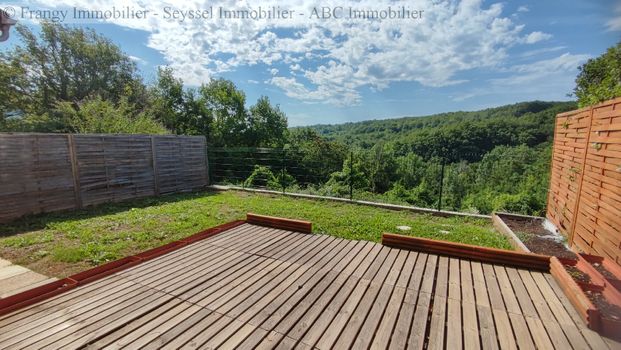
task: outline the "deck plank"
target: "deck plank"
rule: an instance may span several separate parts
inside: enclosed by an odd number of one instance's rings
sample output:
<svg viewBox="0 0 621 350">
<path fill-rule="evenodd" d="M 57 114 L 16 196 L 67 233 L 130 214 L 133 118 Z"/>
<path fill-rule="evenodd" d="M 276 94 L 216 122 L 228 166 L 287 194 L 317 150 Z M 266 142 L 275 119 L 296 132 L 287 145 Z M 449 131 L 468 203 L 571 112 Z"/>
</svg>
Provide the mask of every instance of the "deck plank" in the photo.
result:
<svg viewBox="0 0 621 350">
<path fill-rule="evenodd" d="M 359 284 L 364 283 L 362 278 L 371 268 L 375 264 L 377 264 L 384 260 L 380 256 L 381 247 L 373 244 L 368 244 L 365 247 L 366 254 L 359 266 L 355 269 L 342 286 L 310 328 L 305 333 L 301 340 L 303 343 L 314 347 L 326 331 L 345 303 L 350 297 Z"/>
<path fill-rule="evenodd" d="M 478 323 L 473 281 L 470 261 L 464 260 L 460 260 L 460 270 L 462 298 L 463 325 L 464 347 L 466 349 L 480 349 L 481 345 L 479 334 L 479 330 Z"/>
<path fill-rule="evenodd" d="M 353 344 L 353 348 L 358 349 L 369 347 L 387 306 L 404 263 L 407 256 L 407 252 L 392 249 L 383 267 L 376 276 L 385 276 L 384 280 L 380 282 L 381 278 L 371 284 L 364 299 L 348 323 L 346 332 L 342 333 L 336 345 L 338 347 L 342 344 Z M 392 266 L 385 270 L 392 262 Z"/>
<path fill-rule="evenodd" d="M 572 347 L 575 349 L 588 349 L 589 346 L 569 315 L 556 296 L 542 273 L 530 273 L 540 291 L 544 299 L 559 325 L 561 329 L 564 333 Z"/>
<path fill-rule="evenodd" d="M 266 263 L 265 259 L 258 257 L 247 257 L 241 256 L 245 258 L 240 261 L 234 262 L 220 266 L 216 265 L 211 265 L 212 269 L 216 268 L 213 280 L 207 285 L 212 287 L 222 285 L 228 285 L 230 281 L 235 279 L 240 274 L 248 270 L 261 263 Z M 109 343 L 124 332 L 133 331 L 137 328 L 142 327 L 143 323 L 147 321 L 149 315 L 139 319 L 135 320 L 116 332 L 107 336 L 92 345 L 97 346 L 102 346 Z M 189 284 L 190 288 L 186 288 L 182 295 L 188 298 L 197 294 L 205 291 L 204 278 L 202 284 L 193 282 Z M 291 245 L 285 240 L 274 246 L 282 248 L 282 252 L 287 252 Z M 160 315 L 151 315 L 157 317 L 162 321 Z M 248 245 L 248 249 L 251 249 L 253 245 Z M 259 238 L 258 243 L 263 242 Z M 241 255 L 241 252 L 236 252 Z M 265 238 L 270 239 L 269 236 Z M 145 331 L 148 331 L 148 327 Z"/>
<path fill-rule="evenodd" d="M 433 296 L 433 303 L 431 320 L 428 341 L 428 349 L 443 349 L 446 345 L 444 341 L 445 340 L 447 303 L 448 291 L 449 267 L 449 259 L 446 257 L 440 257 L 438 264 L 436 281 Z"/>
<path fill-rule="evenodd" d="M 296 266 L 281 260 L 273 260 L 269 266 L 250 270 L 246 275 L 241 277 L 247 278 L 235 285 L 221 288 L 225 291 L 217 290 L 210 295 L 201 294 L 200 297 L 192 297 L 187 299 L 198 305 L 209 309 L 215 311 L 200 322 L 196 324 L 188 331 L 167 345 L 172 347 L 181 346 L 187 342 L 195 343 L 199 346 L 208 340 L 208 336 L 212 334 L 213 330 L 226 326 L 226 322 L 227 318 L 223 318 L 226 313 L 235 306 L 240 301 L 252 296 L 254 292 L 270 281 L 272 276 L 267 274 L 279 266 Z M 293 247 L 291 251 L 281 256 L 286 257 L 297 257 L 297 259 L 309 259 L 333 240 L 324 236 L 317 239 L 311 239 L 310 236 L 307 242 Z"/>
<path fill-rule="evenodd" d="M 573 347 L 563 332 L 562 328 L 557 322 L 548 305 L 528 270 L 519 269 L 519 274 L 534 304 L 539 315 L 539 318 L 543 324 L 551 340 L 555 346 L 561 347 L 565 349 L 570 349 Z"/>
<path fill-rule="evenodd" d="M 116 278 L 113 276 L 118 276 L 125 272 L 132 270 L 130 269 L 98 281 L 92 283 L 69 294 L 62 294 L 48 300 L 43 304 L 36 304 L 25 308 L 16 313 L 6 315 L 0 318 L 0 327 L 4 327 L 15 326 L 21 324 L 19 320 L 26 318 L 40 312 L 44 312 L 57 311 L 63 309 L 69 305 L 74 304 L 78 298 L 90 298 L 94 295 L 101 295 L 106 293 L 111 289 L 115 287 L 115 283 L 109 283 Z M 201 252 L 204 254 L 203 258 L 207 258 L 216 251 L 212 250 L 206 250 Z M 159 273 L 159 279 L 164 274 L 157 270 L 153 273 Z M 136 269 L 143 266 L 140 265 L 132 269 Z M 148 266 L 151 261 L 144 264 Z M 161 259 L 166 259 L 164 255 Z M 189 253 L 187 256 L 191 256 Z"/>
<path fill-rule="evenodd" d="M 425 337 L 427 329 L 427 322 L 429 315 L 437 264 L 438 260 L 438 256 L 434 255 L 429 255 L 427 259 L 420 289 L 412 323 L 409 333 L 407 349 L 423 349 L 425 342 Z"/>
<path fill-rule="evenodd" d="M 477 315 L 479 322 L 479 332 L 481 339 L 481 345 L 483 349 L 489 349 L 494 350 L 499 348 L 498 337 L 499 335 L 496 330 L 493 315 L 483 272 L 482 263 L 471 261 L 471 268 L 475 292 Z"/>
<path fill-rule="evenodd" d="M 378 328 L 370 348 L 374 350 L 389 348 L 388 347 L 393 334 L 393 330 L 396 325 L 397 319 L 404 299 L 407 286 L 416 262 L 418 253 L 409 251 L 395 285 L 384 315 Z"/>
<path fill-rule="evenodd" d="M 344 330 L 351 315 L 355 312 L 356 308 L 363 297 L 380 268 L 381 267 L 385 266 L 384 262 L 389 255 L 391 249 L 386 247 L 382 247 L 378 255 L 377 260 L 365 273 L 332 321 L 323 335 L 315 345 L 316 348 L 321 349 L 328 349 L 332 347 L 340 335 Z"/>
<path fill-rule="evenodd" d="M 265 330 L 273 330 L 276 324 L 286 316 L 293 309 L 301 308 L 298 303 L 309 291 L 313 289 L 346 254 L 352 251 L 345 249 L 350 243 L 344 240 L 334 240 L 330 249 L 324 249 L 322 254 L 317 254 L 309 261 L 307 267 L 300 268 L 294 273 L 289 274 L 285 272 L 288 277 L 282 281 L 274 280 L 270 284 L 266 285 L 267 293 L 253 303 L 241 304 L 226 314 L 230 316 L 258 327 L 259 325 Z M 243 325 L 237 327 L 231 327 L 224 333 L 227 338 Z M 214 348 L 220 345 L 217 339 L 206 343 L 207 347 Z M 278 335 L 284 335 L 286 330 L 275 329 Z"/>
<path fill-rule="evenodd" d="M 553 346 L 544 327 L 539 318 L 534 306 L 533 302 L 528 293 L 517 270 L 512 268 L 506 268 L 507 275 L 513 288 L 517 300 L 522 311 L 523 316 L 532 338 L 534 344 L 536 348 L 553 348 Z"/>
<path fill-rule="evenodd" d="M 460 263 L 459 259 L 453 258 L 449 258 L 449 265 L 448 295 L 447 304 L 447 334 L 446 336 L 448 349 L 461 349 L 463 344 L 461 303 Z"/>
<path fill-rule="evenodd" d="M 507 312 L 504 303 L 496 275 L 493 266 L 488 264 L 482 264 L 486 286 L 491 305 L 494 322 L 496 328 L 497 338 L 501 349 L 517 349 L 518 347 L 511 323 Z"/>
<path fill-rule="evenodd" d="M 425 267 L 427 263 L 428 255 L 424 253 L 419 253 L 405 292 L 403 304 L 399 313 L 397 321 L 389 347 L 391 349 L 406 349 L 408 338 L 410 333 L 411 325 L 419 296 L 419 292 Z"/>
</svg>

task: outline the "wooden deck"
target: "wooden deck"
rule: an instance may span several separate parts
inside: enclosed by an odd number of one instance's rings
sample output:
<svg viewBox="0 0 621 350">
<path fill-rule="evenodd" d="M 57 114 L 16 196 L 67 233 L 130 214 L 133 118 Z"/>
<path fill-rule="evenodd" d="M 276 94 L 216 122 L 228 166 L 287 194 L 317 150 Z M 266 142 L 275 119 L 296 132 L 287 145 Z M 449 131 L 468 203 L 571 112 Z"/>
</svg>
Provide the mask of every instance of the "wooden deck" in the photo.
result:
<svg viewBox="0 0 621 350">
<path fill-rule="evenodd" d="M 4 316 L 0 317 L 0 349 L 30 348 L 34 349 L 107 348 L 153 349 L 158 348 L 213 348 L 348 349 L 458 348 L 477 349 L 519 348 L 530 349 L 608 349 L 616 345 L 586 328 L 558 286 L 549 274 L 385 247 L 375 243 L 340 239 L 325 235 L 313 235 L 245 224 L 207 239 Z"/>
</svg>

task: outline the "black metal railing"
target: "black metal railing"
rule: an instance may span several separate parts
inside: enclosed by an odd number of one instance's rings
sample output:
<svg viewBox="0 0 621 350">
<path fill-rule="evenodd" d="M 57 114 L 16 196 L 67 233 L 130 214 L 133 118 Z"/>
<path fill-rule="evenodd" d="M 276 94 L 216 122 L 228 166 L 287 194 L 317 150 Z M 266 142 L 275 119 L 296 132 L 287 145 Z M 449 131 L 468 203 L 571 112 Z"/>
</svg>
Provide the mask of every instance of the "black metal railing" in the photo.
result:
<svg viewBox="0 0 621 350">
<path fill-rule="evenodd" d="M 439 210 L 469 211 L 488 213 L 494 210 L 499 193 L 519 207 L 513 211 L 529 214 L 546 206 L 537 203 L 540 208 L 531 209 L 528 200 L 524 203 L 509 197 L 517 194 L 495 169 L 505 169 L 511 176 L 514 172 L 510 166 L 503 165 L 504 159 L 489 158 L 482 162 L 483 155 L 461 152 L 434 152 L 428 157 L 413 156 L 413 162 L 402 161 L 410 154 L 388 157 L 376 151 L 353 149 L 343 149 L 336 151 L 303 150 L 290 148 L 217 148 L 209 147 L 208 151 L 210 183 L 215 184 L 234 185 L 249 188 L 267 189 L 288 192 L 300 193 L 397 204 L 405 204 Z M 487 191 L 491 184 L 502 183 L 506 191 Z M 522 179 L 521 174 L 517 174 L 517 180 Z M 541 174 L 542 179 L 548 174 Z M 399 169 L 396 173 L 395 166 Z"/>
</svg>

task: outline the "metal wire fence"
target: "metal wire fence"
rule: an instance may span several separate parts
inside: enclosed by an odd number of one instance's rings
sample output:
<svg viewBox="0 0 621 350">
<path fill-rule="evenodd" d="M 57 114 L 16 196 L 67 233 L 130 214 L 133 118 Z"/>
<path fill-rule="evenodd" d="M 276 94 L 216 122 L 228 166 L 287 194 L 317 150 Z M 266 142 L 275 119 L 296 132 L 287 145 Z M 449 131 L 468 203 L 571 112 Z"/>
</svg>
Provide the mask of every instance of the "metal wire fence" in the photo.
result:
<svg viewBox="0 0 621 350">
<path fill-rule="evenodd" d="M 315 187 L 326 183 L 332 173 L 341 169 L 342 164 L 330 164 L 323 161 L 311 159 L 308 154 L 297 150 L 277 148 L 209 148 L 208 153 L 210 177 L 212 183 L 219 184 L 232 184 L 255 188 L 268 188 L 273 189 L 274 185 L 284 191 L 294 183 L 300 188 Z"/>
<path fill-rule="evenodd" d="M 310 154 L 296 149 L 278 148 L 208 148 L 210 183 L 215 184 L 234 185 L 246 188 L 267 189 L 285 192 L 293 192 L 326 195 L 351 199 L 370 200 L 394 203 L 363 188 L 362 179 L 367 179 L 373 176 L 372 169 L 358 167 L 354 169 L 356 163 L 360 160 L 361 154 L 352 150 L 338 156 L 330 154 Z M 432 176 L 437 179 L 429 184 L 436 198 L 433 202 L 435 209 L 440 210 L 444 209 L 443 198 L 444 186 L 446 171 L 446 161 L 441 158 L 437 157 L 426 165 L 433 167 Z M 325 190 L 335 173 L 339 173 L 339 183 L 338 190 Z"/>
<path fill-rule="evenodd" d="M 424 156 L 395 150 L 369 149 L 350 149 L 326 150 L 310 147 L 302 150 L 293 148 L 210 148 L 208 152 L 210 183 L 215 184 L 234 185 L 244 187 L 369 201 L 455 211 L 464 211 L 472 213 L 490 213 L 495 210 L 501 210 L 524 214 L 537 215 L 544 209 L 547 192 L 548 166 L 545 161 L 537 163 L 545 153 L 524 148 L 518 154 L 493 152 L 482 154 L 464 151 L 431 150 Z"/>
</svg>

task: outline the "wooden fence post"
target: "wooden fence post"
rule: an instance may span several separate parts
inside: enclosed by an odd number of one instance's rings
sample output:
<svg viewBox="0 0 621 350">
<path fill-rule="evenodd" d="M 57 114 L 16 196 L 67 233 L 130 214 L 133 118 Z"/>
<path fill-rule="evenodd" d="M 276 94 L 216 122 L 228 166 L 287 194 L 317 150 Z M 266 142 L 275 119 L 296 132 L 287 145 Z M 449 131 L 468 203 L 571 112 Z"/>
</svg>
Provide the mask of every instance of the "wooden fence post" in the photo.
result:
<svg viewBox="0 0 621 350">
<path fill-rule="evenodd" d="M 203 146 L 205 150 L 205 166 L 206 170 L 205 175 L 205 182 L 204 186 L 208 186 L 211 185 L 211 174 L 210 176 L 211 168 L 209 162 L 208 147 L 205 140 L 205 144 Z"/>
<path fill-rule="evenodd" d="M 578 210 L 579 210 L 582 191 L 582 187 L 584 180 L 584 172 L 586 168 L 586 162 L 587 156 L 589 149 L 591 133 L 591 129 L 593 124 L 593 113 L 594 109 L 591 105 L 589 112 L 589 123 L 587 128 L 587 132 L 585 148 L 581 166 L 580 175 L 580 179 L 577 190 L 576 195 L 571 228 L 569 232 L 570 235 L 568 241 L 571 248 L 574 244 L 574 238 L 577 220 L 578 220 Z"/>
<path fill-rule="evenodd" d="M 68 141 L 68 149 L 70 157 L 72 172 L 72 176 L 74 188 L 75 202 L 76 208 L 82 208 L 83 206 L 81 195 L 80 180 L 79 169 L 79 165 L 77 159 L 76 147 L 75 144 L 74 135 L 69 134 L 67 135 Z"/>
<path fill-rule="evenodd" d="M 151 136 L 151 144 L 152 158 L 152 162 L 154 182 L 154 194 L 156 195 L 160 195 L 159 182 L 157 163 L 156 148 L 155 140 L 155 136 Z"/>
</svg>

